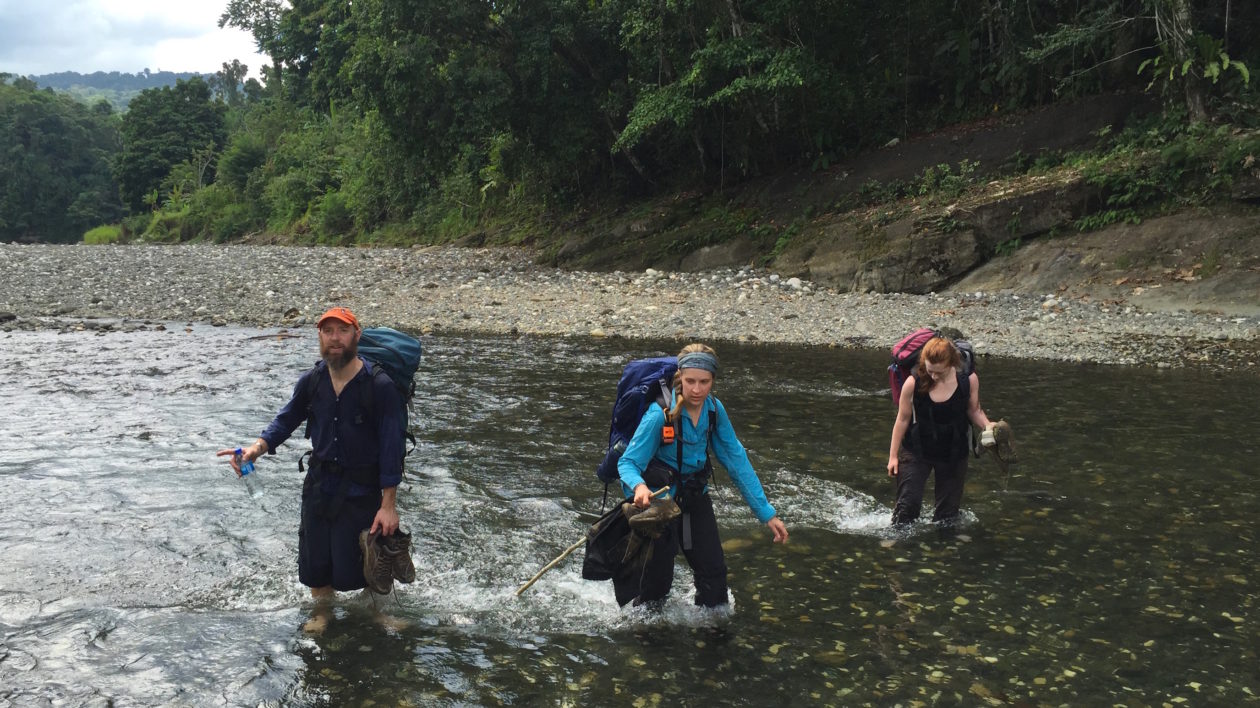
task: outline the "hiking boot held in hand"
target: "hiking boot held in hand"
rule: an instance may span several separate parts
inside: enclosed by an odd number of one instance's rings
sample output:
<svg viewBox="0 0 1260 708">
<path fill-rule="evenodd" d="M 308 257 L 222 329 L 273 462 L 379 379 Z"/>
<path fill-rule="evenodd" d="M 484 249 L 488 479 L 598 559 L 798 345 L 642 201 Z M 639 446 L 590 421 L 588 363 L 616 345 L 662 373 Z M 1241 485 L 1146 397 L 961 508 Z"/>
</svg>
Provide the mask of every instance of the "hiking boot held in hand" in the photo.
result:
<svg viewBox="0 0 1260 708">
<path fill-rule="evenodd" d="M 398 529 L 393 535 L 382 538 L 379 542 L 383 553 L 389 560 L 393 579 L 403 583 L 412 583 L 415 579 L 415 570 L 411 554 L 411 535 Z"/>
<path fill-rule="evenodd" d="M 630 526 L 633 530 L 651 538 L 658 538 L 663 532 L 670 522 L 681 515 L 681 510 L 673 498 L 663 500 L 654 500 L 648 508 L 641 510 L 631 504 L 623 505 L 623 512 L 626 516 Z"/>
<path fill-rule="evenodd" d="M 1013 434 L 1010 424 L 1003 420 L 1000 420 L 992 425 L 992 434 L 994 441 L 993 449 L 997 455 L 1003 462 L 1012 463 L 1018 461 L 1014 447 Z"/>
<path fill-rule="evenodd" d="M 379 594 L 388 594 L 392 589 L 393 583 L 392 558 L 385 553 L 378 534 L 370 532 L 365 528 L 359 535 L 359 544 L 362 552 L 364 564 L 364 578 L 367 586 L 370 590 Z"/>
</svg>

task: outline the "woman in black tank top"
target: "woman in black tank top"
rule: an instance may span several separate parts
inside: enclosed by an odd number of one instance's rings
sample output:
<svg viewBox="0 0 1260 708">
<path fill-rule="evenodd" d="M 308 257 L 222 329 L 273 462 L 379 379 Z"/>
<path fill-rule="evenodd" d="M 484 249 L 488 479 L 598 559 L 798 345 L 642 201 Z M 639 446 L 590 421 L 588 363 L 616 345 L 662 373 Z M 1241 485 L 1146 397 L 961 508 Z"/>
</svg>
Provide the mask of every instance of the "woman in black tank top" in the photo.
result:
<svg viewBox="0 0 1260 708">
<path fill-rule="evenodd" d="M 937 336 L 924 345 L 914 374 L 903 385 L 890 446 L 888 474 L 897 481 L 897 497 L 892 518 L 893 524 L 907 524 L 920 516 L 923 495 L 928 477 L 935 473 L 935 505 L 933 521 L 951 521 L 958 517 L 970 448 L 968 437 L 970 424 L 986 429 L 992 425 L 979 404 L 979 382 L 976 374 L 963 375 L 960 370 L 961 356 L 951 340 Z"/>
</svg>

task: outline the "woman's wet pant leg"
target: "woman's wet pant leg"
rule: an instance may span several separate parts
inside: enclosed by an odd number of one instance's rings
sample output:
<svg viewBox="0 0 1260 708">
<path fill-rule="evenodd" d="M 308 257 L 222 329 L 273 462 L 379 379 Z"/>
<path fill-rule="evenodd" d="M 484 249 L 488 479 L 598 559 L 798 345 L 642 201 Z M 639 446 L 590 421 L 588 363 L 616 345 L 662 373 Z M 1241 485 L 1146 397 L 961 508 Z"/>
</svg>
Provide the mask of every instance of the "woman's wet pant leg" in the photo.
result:
<svg viewBox="0 0 1260 708">
<path fill-rule="evenodd" d="M 896 525 L 913 523 L 920 516 L 924 491 L 928 477 L 932 470 L 931 465 L 902 449 L 899 454 L 898 474 L 896 478 L 897 494 L 891 522 Z"/>
<path fill-rule="evenodd" d="M 968 465 L 968 457 L 955 462 L 935 462 L 935 508 L 932 521 L 951 523 L 956 520 L 959 515 Z"/>
<path fill-rule="evenodd" d="M 713 607 L 729 604 L 727 577 L 728 573 L 711 498 L 708 494 L 704 494 L 691 503 L 689 508 L 692 548 L 683 548 L 683 553 L 692 569 L 695 583 L 695 605 Z"/>
</svg>

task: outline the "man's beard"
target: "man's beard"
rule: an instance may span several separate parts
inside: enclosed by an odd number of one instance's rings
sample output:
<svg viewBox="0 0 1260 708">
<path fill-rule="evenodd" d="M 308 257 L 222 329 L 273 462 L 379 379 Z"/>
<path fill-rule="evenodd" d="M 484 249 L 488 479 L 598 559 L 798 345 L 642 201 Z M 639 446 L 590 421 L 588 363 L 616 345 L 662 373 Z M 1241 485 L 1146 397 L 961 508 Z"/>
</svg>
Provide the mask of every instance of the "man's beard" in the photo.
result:
<svg viewBox="0 0 1260 708">
<path fill-rule="evenodd" d="M 321 358 L 330 368 L 337 369 L 343 368 L 355 359 L 357 355 L 357 343 L 352 343 L 344 348 L 340 354 L 331 354 L 328 347 L 321 343 Z"/>
</svg>

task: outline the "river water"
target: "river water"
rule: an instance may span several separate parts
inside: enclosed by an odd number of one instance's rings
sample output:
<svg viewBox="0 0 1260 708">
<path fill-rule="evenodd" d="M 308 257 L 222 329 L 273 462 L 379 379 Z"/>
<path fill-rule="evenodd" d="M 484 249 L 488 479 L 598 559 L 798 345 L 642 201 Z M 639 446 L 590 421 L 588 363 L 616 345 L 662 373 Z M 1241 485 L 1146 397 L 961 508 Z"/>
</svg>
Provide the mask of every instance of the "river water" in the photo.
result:
<svg viewBox="0 0 1260 708">
<path fill-rule="evenodd" d="M 399 510 L 414 536 L 418 581 L 385 600 L 343 594 L 323 635 L 300 630 L 312 608 L 296 574 L 300 436 L 257 467 L 262 496 L 251 497 L 214 450 L 252 440 L 286 399 L 298 374 L 316 358 L 313 330 L 278 338 L 273 331 L 168 324 L 165 331 L 0 334 L 6 410 L 0 429 L 0 476 L 8 500 L 0 513 L 0 705 L 312 705 L 1162 705 L 1228 705 L 1257 701 L 1258 581 L 1255 407 L 1260 381 L 1252 375 L 981 360 L 982 400 L 991 416 L 1012 420 L 1022 461 L 1004 477 L 990 459 L 973 460 L 962 529 L 947 535 L 925 522 L 900 535 L 887 528 L 893 487 L 883 469 L 894 408 L 887 396 L 882 352 L 721 344 L 724 371 L 716 387 L 792 537 L 786 546 L 774 546 L 721 472 L 715 493 L 731 574 L 733 612 L 720 616 L 692 608 L 685 563 L 663 613 L 620 611 L 607 584 L 580 580 L 580 551 L 518 598 L 515 588 L 582 534 L 603 500 L 592 472 L 601 455 L 615 380 L 628 357 L 673 352 L 679 343 L 537 338 L 428 338 L 412 420 L 420 445 L 409 457 Z"/>
</svg>

